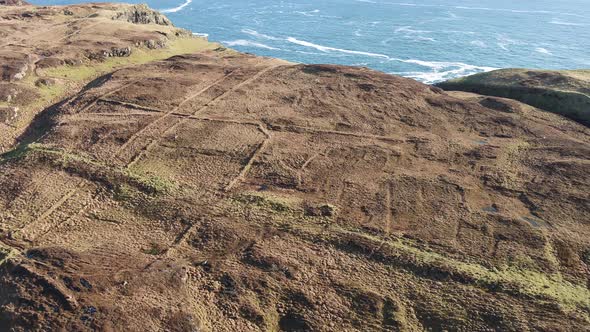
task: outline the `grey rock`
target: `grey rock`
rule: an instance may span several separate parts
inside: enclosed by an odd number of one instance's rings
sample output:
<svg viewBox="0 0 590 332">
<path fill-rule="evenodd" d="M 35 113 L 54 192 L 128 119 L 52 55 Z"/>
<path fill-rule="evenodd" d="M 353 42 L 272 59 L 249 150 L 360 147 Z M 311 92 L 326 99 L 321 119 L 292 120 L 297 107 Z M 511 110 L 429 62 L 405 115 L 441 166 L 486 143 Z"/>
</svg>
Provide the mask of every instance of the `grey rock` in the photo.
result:
<svg viewBox="0 0 590 332">
<path fill-rule="evenodd" d="M 17 107 L 0 107 L 0 123 L 10 124 L 18 115 L 19 108 Z"/>
<path fill-rule="evenodd" d="M 113 17 L 113 20 L 123 20 L 131 23 L 138 24 L 156 24 L 161 25 L 172 26 L 173 25 L 170 20 L 160 13 L 151 9 L 145 4 L 140 4 L 129 7 L 130 8 L 118 13 L 117 15 Z"/>
</svg>

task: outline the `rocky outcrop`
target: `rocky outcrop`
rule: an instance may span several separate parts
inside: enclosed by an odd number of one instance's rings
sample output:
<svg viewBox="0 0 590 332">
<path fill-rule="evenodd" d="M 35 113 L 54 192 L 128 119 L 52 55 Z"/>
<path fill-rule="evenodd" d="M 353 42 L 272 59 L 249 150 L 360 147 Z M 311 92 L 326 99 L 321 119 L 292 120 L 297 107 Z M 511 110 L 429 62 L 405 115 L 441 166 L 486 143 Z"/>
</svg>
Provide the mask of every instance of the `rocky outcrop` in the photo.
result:
<svg viewBox="0 0 590 332">
<path fill-rule="evenodd" d="M 113 47 L 109 50 L 104 50 L 94 53 L 89 54 L 87 58 L 94 60 L 102 60 L 109 57 L 127 57 L 131 55 L 132 51 L 131 46 L 126 46 L 128 47 L 120 47 L 122 48 Z"/>
<path fill-rule="evenodd" d="M 1 79 L 4 81 L 15 81 L 22 80 L 26 75 L 29 69 L 29 65 L 27 59 L 11 59 L 12 61 L 4 63 L 0 69 Z"/>
<path fill-rule="evenodd" d="M 6 83 L 0 83 L 0 102 L 3 102 L 8 103 L 14 100 L 18 93 L 18 89 L 14 86 L 10 84 Z"/>
<path fill-rule="evenodd" d="M 171 26 L 173 25 L 170 20 L 160 13 L 151 9 L 145 4 L 141 4 L 132 6 L 113 17 L 114 20 L 123 20 L 131 23 L 138 24 L 155 24 L 162 25 Z"/>
<path fill-rule="evenodd" d="M 19 108 L 17 107 L 0 107 L 0 123 L 8 124 L 18 116 L 18 112 Z"/>
<path fill-rule="evenodd" d="M 29 5 L 29 3 L 25 1 L 21 0 L 0 0 L 0 5 L 11 6 L 20 6 Z"/>
<path fill-rule="evenodd" d="M 155 49 L 162 48 L 166 46 L 166 41 L 164 40 L 157 40 L 149 39 L 151 40 L 138 41 L 134 44 L 138 47 L 146 47 L 149 49 Z"/>
</svg>

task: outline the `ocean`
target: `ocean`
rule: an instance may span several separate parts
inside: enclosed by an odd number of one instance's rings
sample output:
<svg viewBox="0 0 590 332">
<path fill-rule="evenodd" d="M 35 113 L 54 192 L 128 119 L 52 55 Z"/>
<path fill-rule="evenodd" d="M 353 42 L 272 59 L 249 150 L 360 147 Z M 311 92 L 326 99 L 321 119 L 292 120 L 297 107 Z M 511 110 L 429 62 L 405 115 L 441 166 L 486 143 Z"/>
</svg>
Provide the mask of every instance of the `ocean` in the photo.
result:
<svg viewBox="0 0 590 332">
<path fill-rule="evenodd" d="M 569 69 L 590 68 L 590 0 L 403 0 L 399 2 L 388 0 L 214 0 L 126 0 L 132 3 L 144 3 L 165 13 L 177 25 L 241 51 L 303 63 L 330 63 L 368 67 L 385 72 L 413 78 L 426 83 L 431 83 L 499 68 L 517 67 L 545 69 Z M 31 0 L 40 5 L 77 3 L 70 0 Z"/>
</svg>

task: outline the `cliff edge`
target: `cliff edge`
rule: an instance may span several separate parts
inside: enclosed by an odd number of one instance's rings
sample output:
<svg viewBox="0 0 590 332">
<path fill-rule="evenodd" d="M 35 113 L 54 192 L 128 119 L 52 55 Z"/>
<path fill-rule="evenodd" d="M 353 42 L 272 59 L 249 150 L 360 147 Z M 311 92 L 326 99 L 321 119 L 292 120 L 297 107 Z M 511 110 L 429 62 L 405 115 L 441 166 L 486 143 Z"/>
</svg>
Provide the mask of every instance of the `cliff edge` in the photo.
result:
<svg viewBox="0 0 590 332">
<path fill-rule="evenodd" d="M 546 111 L 562 115 L 590 127 L 590 70 L 569 70 L 555 71 L 520 69 L 502 69 L 489 72 L 477 74 L 436 84 L 440 88 L 451 91 L 464 91 L 487 95 L 514 99 Z"/>
</svg>

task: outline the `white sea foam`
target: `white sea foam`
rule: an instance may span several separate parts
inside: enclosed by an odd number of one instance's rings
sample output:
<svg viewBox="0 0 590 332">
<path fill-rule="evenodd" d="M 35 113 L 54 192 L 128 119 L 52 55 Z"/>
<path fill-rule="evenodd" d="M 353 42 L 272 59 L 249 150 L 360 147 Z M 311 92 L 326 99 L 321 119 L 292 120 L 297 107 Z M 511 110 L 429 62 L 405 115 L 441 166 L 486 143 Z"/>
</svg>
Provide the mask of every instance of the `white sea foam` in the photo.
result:
<svg viewBox="0 0 590 332">
<path fill-rule="evenodd" d="M 206 38 L 209 37 L 209 34 L 205 33 L 198 33 L 194 32 L 192 33 L 194 36 Z"/>
<path fill-rule="evenodd" d="M 497 69 L 493 67 L 471 65 L 459 62 L 426 61 L 414 59 L 410 59 L 408 60 L 399 60 L 405 63 L 415 64 L 424 67 L 430 68 L 430 71 L 422 71 L 402 72 L 392 73 L 418 80 L 428 84 L 430 84 L 457 77 L 470 75 L 476 73 L 489 71 Z"/>
<path fill-rule="evenodd" d="M 509 47 L 512 45 L 516 45 L 520 43 L 519 42 L 503 35 L 501 35 L 496 37 L 498 46 L 505 51 L 510 51 Z"/>
<path fill-rule="evenodd" d="M 333 52 L 338 52 L 342 53 L 358 55 L 362 55 L 372 57 L 387 59 L 391 59 L 389 56 L 381 54 L 368 52 L 350 50 L 330 47 L 316 44 L 309 42 L 297 39 L 293 37 L 288 37 L 287 40 L 288 42 L 302 46 L 313 48 L 326 53 Z"/>
<path fill-rule="evenodd" d="M 397 34 L 401 34 L 400 33 L 404 34 L 404 38 L 407 38 L 412 39 L 417 42 L 426 41 L 433 42 L 437 41 L 434 38 L 430 37 L 423 36 L 423 34 L 427 34 L 433 32 L 431 31 L 425 30 L 421 30 L 413 29 L 412 26 L 404 26 L 396 29 L 393 31 Z"/>
<path fill-rule="evenodd" d="M 258 38 L 270 40 L 278 40 L 281 38 L 274 37 L 266 34 L 260 33 L 257 31 L 250 29 L 242 29 L 241 32 Z"/>
<path fill-rule="evenodd" d="M 320 10 L 316 9 L 315 10 L 309 11 L 295 11 L 295 13 L 310 17 L 312 16 L 316 16 L 313 14 L 316 14 L 320 12 Z"/>
<path fill-rule="evenodd" d="M 409 33 L 419 34 L 422 33 L 430 33 L 433 31 L 424 30 L 420 30 L 412 29 L 412 26 L 402 26 L 404 27 L 400 27 L 393 31 L 396 33 L 404 33 L 402 32 Z"/>
<path fill-rule="evenodd" d="M 480 40 L 474 40 L 469 43 L 472 45 L 477 46 L 481 48 L 483 48 L 487 47 L 486 43 Z"/>
<path fill-rule="evenodd" d="M 391 2 L 383 3 L 383 4 L 403 6 L 422 7 L 434 7 L 451 8 L 463 10 L 491 11 L 506 12 L 518 13 L 527 14 L 543 14 L 562 15 L 580 17 L 584 17 L 586 16 L 574 13 L 562 12 L 549 11 L 545 10 L 522 10 L 502 8 L 479 7 L 465 6 L 440 5 L 430 4 L 407 3 Z"/>
<path fill-rule="evenodd" d="M 403 37 L 406 38 L 411 39 L 415 42 L 421 42 L 425 41 L 430 42 L 436 42 L 436 40 L 434 38 L 421 36 L 420 35 L 416 36 L 407 35 Z"/>
<path fill-rule="evenodd" d="M 254 47 L 259 48 L 270 50 L 279 50 L 281 49 L 277 48 L 261 43 L 247 40 L 239 39 L 241 40 L 228 41 L 224 41 L 221 43 L 231 47 L 234 46 Z"/>
<path fill-rule="evenodd" d="M 407 60 L 408 63 L 416 63 L 430 68 L 433 70 L 424 72 L 420 71 L 404 72 L 396 72 L 390 73 L 402 76 L 415 79 L 427 84 L 432 84 L 453 78 L 475 74 L 476 73 L 485 72 L 497 69 L 497 68 L 470 65 L 462 63 L 452 62 L 429 62 L 417 60 Z"/>
<path fill-rule="evenodd" d="M 559 25 L 572 26 L 588 26 L 589 24 L 578 23 L 568 22 L 556 19 L 553 20 L 548 23 Z"/>
<path fill-rule="evenodd" d="M 165 13 L 174 13 L 180 11 L 193 2 L 191 1 L 193 0 L 186 0 L 184 3 L 176 7 L 167 9 L 160 10 L 160 12 Z"/>
<path fill-rule="evenodd" d="M 548 55 L 552 55 L 552 53 L 548 50 L 544 48 L 540 47 L 539 47 L 535 49 L 536 52 Z"/>
</svg>

